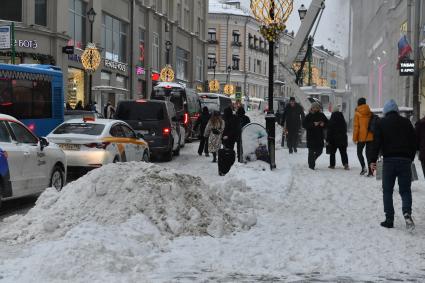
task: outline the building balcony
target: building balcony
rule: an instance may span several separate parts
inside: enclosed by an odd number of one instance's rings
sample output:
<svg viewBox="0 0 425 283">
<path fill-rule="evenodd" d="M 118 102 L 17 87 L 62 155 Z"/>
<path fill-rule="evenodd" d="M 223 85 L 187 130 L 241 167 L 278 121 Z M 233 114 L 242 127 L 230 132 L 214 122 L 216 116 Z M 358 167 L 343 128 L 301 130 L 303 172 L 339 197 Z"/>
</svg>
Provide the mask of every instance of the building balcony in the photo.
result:
<svg viewBox="0 0 425 283">
<path fill-rule="evenodd" d="M 231 46 L 237 47 L 241 47 L 242 45 L 242 43 L 240 42 L 234 42 L 234 40 L 231 44 Z"/>
</svg>

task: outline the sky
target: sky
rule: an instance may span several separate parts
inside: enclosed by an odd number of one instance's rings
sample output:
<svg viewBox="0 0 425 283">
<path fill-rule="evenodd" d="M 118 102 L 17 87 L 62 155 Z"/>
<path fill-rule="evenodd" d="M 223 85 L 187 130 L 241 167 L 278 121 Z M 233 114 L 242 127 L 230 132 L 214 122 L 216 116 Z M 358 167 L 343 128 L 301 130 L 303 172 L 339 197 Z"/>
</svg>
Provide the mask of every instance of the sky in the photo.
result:
<svg viewBox="0 0 425 283">
<path fill-rule="evenodd" d="M 335 51 L 344 57 L 348 55 L 349 24 L 349 0 L 326 0 L 326 7 L 321 20 L 315 39 L 314 45 L 323 45 L 330 50 Z M 300 22 L 297 10 L 303 4 L 308 8 L 312 0 L 294 0 L 294 10 L 287 24 L 287 29 L 290 31 L 294 30 L 295 32 L 299 29 Z M 241 0 L 242 5 L 249 9 L 250 0 Z"/>
</svg>

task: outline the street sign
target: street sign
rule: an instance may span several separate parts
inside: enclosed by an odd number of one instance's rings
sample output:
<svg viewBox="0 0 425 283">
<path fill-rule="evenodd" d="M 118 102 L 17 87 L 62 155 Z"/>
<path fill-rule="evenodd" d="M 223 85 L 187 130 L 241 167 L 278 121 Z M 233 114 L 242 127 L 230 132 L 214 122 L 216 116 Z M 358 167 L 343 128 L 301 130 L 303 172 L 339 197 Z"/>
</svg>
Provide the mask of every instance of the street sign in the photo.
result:
<svg viewBox="0 0 425 283">
<path fill-rule="evenodd" d="M 0 26 L 0 49 L 11 49 L 11 27 L 7 25 L 8 26 Z"/>
<path fill-rule="evenodd" d="M 400 76 L 413 76 L 415 71 L 415 64 L 414 60 L 407 59 L 403 59 L 405 60 L 400 61 L 399 72 Z"/>
</svg>

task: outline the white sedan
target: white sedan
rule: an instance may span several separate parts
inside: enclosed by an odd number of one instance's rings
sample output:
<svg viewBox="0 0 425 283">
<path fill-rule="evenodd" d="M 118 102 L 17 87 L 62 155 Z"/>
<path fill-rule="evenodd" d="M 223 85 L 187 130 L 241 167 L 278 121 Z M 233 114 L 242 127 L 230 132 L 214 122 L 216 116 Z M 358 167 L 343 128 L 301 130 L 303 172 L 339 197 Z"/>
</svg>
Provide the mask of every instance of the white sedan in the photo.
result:
<svg viewBox="0 0 425 283">
<path fill-rule="evenodd" d="M 41 193 L 46 188 L 50 186 L 55 188 L 61 190 L 66 181 L 66 170 L 67 166 L 64 152 L 54 144 L 49 144 L 45 138 L 38 138 L 24 125 L 16 119 L 7 115 L 0 114 L 0 201 L 14 198 Z"/>
<path fill-rule="evenodd" d="M 64 151 L 67 158 L 68 170 L 73 172 L 92 168 L 96 168 L 109 163 L 132 161 L 149 161 L 149 151 L 148 144 L 140 136 L 139 137 L 127 123 L 118 120 L 85 118 L 81 119 L 72 119 L 63 123 L 53 130 L 47 137 L 50 141 L 59 145 Z"/>
</svg>

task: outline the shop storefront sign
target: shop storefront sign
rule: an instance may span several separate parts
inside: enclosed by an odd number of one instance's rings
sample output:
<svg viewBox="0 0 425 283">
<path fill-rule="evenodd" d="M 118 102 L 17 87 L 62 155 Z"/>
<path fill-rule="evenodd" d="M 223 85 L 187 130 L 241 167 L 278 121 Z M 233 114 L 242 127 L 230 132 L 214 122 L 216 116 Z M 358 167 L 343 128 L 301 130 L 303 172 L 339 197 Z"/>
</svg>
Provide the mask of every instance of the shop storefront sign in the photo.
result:
<svg viewBox="0 0 425 283">
<path fill-rule="evenodd" d="M 113 61 L 106 59 L 104 59 L 104 63 L 105 67 L 115 70 L 120 70 L 118 71 L 126 72 L 127 70 L 127 64 L 122 63 Z"/>
<path fill-rule="evenodd" d="M 415 71 L 415 64 L 414 60 L 410 60 L 406 59 L 401 61 L 400 62 L 400 69 L 399 67 L 400 72 L 400 76 L 413 76 Z"/>
<path fill-rule="evenodd" d="M 10 26 L 0 26 L 0 49 L 10 49 L 11 47 L 11 30 Z"/>
<path fill-rule="evenodd" d="M 68 60 L 80 63 L 82 63 L 81 56 L 77 54 L 71 54 L 73 55 L 68 55 Z"/>
<path fill-rule="evenodd" d="M 38 44 L 36 40 L 24 40 L 18 39 L 20 40 L 15 40 L 15 46 L 23 48 L 27 48 L 36 49 L 38 46 Z"/>
<path fill-rule="evenodd" d="M 146 71 L 145 70 L 142 66 L 136 66 L 136 75 L 144 75 Z"/>
</svg>

